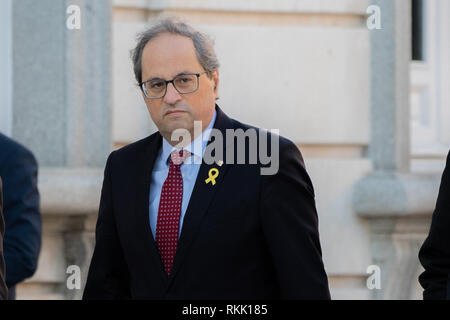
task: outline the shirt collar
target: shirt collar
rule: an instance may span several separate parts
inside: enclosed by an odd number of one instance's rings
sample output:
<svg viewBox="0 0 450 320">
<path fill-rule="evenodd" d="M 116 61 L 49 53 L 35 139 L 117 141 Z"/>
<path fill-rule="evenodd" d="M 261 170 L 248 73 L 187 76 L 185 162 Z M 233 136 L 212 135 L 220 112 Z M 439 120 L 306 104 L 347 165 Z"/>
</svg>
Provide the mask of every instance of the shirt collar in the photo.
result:
<svg viewBox="0 0 450 320">
<path fill-rule="evenodd" d="M 216 109 L 214 112 L 212 119 L 209 124 L 207 128 L 193 141 L 183 149 L 191 152 L 192 156 L 187 158 L 184 163 L 192 163 L 192 158 L 194 158 L 194 163 L 200 163 L 203 158 L 204 151 L 209 140 L 210 134 L 216 119 Z M 168 165 L 168 160 L 170 155 L 172 151 L 177 150 L 177 151 L 181 150 L 170 145 L 168 141 L 163 137 L 162 142 L 162 159 L 165 159 L 165 164 Z"/>
</svg>

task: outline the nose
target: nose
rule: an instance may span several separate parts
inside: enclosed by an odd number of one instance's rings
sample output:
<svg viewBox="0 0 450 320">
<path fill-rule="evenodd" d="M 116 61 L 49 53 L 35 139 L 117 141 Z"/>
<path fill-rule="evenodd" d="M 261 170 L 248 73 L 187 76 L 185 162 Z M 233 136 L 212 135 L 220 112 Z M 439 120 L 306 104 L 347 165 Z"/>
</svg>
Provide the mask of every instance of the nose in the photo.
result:
<svg viewBox="0 0 450 320">
<path fill-rule="evenodd" d="M 180 94 L 178 92 L 174 87 L 172 83 L 169 83 L 167 87 L 167 91 L 165 96 L 164 97 L 164 102 L 167 104 L 172 105 L 178 102 L 182 99 Z"/>
</svg>

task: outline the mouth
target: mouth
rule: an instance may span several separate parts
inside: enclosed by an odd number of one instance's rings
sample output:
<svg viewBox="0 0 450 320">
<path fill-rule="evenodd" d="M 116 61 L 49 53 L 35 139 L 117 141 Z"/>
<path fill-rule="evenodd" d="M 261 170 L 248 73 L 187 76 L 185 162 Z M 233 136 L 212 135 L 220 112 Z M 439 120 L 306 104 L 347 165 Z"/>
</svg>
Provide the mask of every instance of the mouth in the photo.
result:
<svg viewBox="0 0 450 320">
<path fill-rule="evenodd" d="M 187 111 L 179 110 L 169 110 L 171 111 L 167 111 L 165 115 L 167 116 L 168 115 L 175 115 L 180 114 L 185 112 Z"/>
</svg>

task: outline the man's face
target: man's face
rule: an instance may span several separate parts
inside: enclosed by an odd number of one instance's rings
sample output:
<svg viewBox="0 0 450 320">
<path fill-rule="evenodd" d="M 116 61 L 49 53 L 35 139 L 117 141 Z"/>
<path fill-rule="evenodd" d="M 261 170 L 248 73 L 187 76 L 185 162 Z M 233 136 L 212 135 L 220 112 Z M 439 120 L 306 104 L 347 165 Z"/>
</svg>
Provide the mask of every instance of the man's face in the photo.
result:
<svg viewBox="0 0 450 320">
<path fill-rule="evenodd" d="M 219 81 L 218 72 L 215 71 L 211 80 L 206 74 L 202 74 L 199 78 L 199 86 L 197 91 L 187 94 L 181 94 L 174 88 L 172 83 L 168 84 L 166 94 L 163 98 L 157 99 L 147 99 L 143 93 L 144 99 L 151 117 L 162 135 L 170 142 L 170 138 L 173 131 L 180 128 L 188 130 L 193 138 L 194 121 L 202 121 L 202 131 L 206 128 L 210 122 L 214 113 L 215 103 L 218 92 L 218 85 Z M 179 74 L 188 73 L 202 73 L 205 71 L 198 61 L 194 45 L 191 39 L 183 36 L 164 33 L 148 42 L 143 51 L 142 58 L 142 82 L 155 78 L 170 80 Z"/>
</svg>

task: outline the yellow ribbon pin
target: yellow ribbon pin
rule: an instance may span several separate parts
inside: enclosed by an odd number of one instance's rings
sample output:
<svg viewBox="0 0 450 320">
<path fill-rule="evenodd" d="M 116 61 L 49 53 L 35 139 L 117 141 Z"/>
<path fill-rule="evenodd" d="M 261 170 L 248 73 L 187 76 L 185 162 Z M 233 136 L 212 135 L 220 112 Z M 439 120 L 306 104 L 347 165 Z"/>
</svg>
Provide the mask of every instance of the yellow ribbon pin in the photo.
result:
<svg viewBox="0 0 450 320">
<path fill-rule="evenodd" d="M 215 179 L 216 179 L 219 174 L 219 172 L 217 168 L 213 168 L 209 170 L 208 175 L 209 176 L 205 181 L 207 185 L 210 182 L 212 182 L 212 185 L 215 185 L 216 183 Z"/>
</svg>

